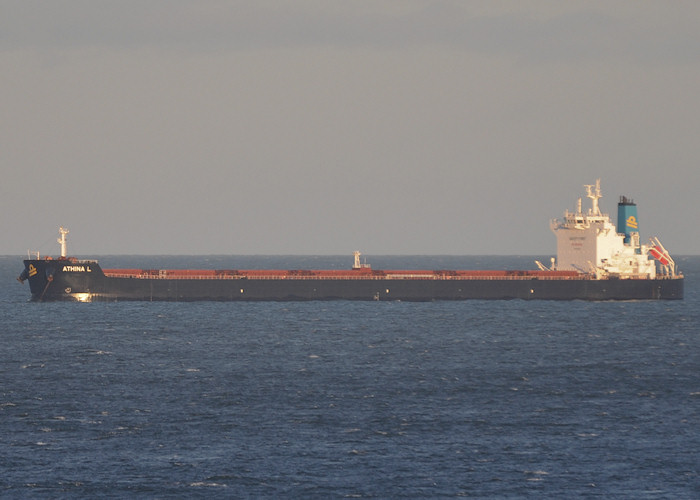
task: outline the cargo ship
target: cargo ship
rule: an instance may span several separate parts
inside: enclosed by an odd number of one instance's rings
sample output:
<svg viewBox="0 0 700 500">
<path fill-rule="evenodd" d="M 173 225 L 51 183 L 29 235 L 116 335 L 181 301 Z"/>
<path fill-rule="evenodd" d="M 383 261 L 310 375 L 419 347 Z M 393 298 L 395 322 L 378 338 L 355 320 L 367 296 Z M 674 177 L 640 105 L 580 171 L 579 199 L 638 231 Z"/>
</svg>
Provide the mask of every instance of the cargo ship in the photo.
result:
<svg viewBox="0 0 700 500">
<path fill-rule="evenodd" d="M 580 197 L 574 212 L 566 211 L 563 217 L 551 221 L 550 226 L 557 238 L 557 256 L 547 266 L 536 260 L 537 269 L 527 270 L 377 270 L 361 260 L 361 252 L 355 251 L 353 265 L 346 270 L 243 270 L 103 269 L 98 261 L 67 257 L 67 229 L 60 227 L 60 257 L 40 257 L 39 253 L 30 254 L 18 279 L 22 283 L 28 280 L 32 301 L 299 301 L 308 300 L 425 301 L 482 299 L 565 300 L 638 300 L 683 299 L 684 277 L 658 238 L 652 238 L 648 244 L 641 244 L 636 204 L 623 195 L 618 204 L 617 225 L 598 207 L 601 196 L 600 179 L 595 184 L 584 186 L 591 205 L 584 213 Z"/>
</svg>

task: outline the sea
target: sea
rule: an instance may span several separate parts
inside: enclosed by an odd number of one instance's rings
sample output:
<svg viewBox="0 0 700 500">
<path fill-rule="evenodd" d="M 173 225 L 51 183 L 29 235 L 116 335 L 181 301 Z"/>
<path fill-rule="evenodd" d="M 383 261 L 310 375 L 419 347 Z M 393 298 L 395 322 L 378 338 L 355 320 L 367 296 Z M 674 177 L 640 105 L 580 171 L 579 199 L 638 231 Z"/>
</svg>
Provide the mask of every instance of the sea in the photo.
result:
<svg viewBox="0 0 700 500">
<path fill-rule="evenodd" d="M 31 303 L 28 286 L 14 281 L 23 268 L 22 256 L 0 256 L 0 497 L 5 498 L 558 498 L 700 499 L 700 257 L 679 257 L 676 262 L 686 276 L 684 301 L 557 302 L 553 301 L 376 302 L 152 303 Z M 345 256 L 103 256 L 98 259 L 106 268 L 347 268 L 353 263 Z M 369 259 L 374 268 L 435 269 L 533 269 L 536 256 L 382 256 Z"/>
</svg>

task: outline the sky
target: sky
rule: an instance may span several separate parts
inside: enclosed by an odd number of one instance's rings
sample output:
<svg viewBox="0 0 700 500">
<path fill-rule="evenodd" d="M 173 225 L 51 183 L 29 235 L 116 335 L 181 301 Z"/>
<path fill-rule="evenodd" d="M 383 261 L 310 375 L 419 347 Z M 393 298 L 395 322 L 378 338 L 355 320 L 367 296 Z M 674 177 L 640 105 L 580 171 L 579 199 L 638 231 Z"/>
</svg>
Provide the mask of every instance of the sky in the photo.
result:
<svg viewBox="0 0 700 500">
<path fill-rule="evenodd" d="M 69 228 L 69 253 L 83 257 L 111 254 L 348 254 L 360 249 L 365 255 L 553 255 L 557 246 L 548 221 L 575 207 L 587 184 L 602 181 L 601 209 L 615 217 L 618 198 L 623 194 L 637 201 L 642 240 L 658 235 L 671 254 L 700 255 L 700 233 L 692 221 L 700 221 L 700 29 L 700 1 L 562 1 L 295 0 L 291 1 L 147 0 L 0 0 L 0 255 L 25 255 L 28 249 L 56 255 L 59 225 Z"/>
</svg>

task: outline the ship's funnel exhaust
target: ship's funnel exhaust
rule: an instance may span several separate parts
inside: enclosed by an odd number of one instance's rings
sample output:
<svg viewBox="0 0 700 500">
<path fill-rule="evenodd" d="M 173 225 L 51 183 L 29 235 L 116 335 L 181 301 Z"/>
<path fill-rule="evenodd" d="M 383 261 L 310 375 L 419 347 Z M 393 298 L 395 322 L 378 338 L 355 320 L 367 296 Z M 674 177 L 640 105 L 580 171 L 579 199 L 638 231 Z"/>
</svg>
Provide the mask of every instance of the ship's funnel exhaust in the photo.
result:
<svg viewBox="0 0 700 500">
<path fill-rule="evenodd" d="M 639 241 L 638 236 L 639 233 L 637 211 L 637 207 L 633 200 L 628 198 L 625 196 L 621 196 L 618 205 L 617 230 L 618 234 L 624 234 L 624 243 L 629 244 L 633 242 Z"/>
</svg>

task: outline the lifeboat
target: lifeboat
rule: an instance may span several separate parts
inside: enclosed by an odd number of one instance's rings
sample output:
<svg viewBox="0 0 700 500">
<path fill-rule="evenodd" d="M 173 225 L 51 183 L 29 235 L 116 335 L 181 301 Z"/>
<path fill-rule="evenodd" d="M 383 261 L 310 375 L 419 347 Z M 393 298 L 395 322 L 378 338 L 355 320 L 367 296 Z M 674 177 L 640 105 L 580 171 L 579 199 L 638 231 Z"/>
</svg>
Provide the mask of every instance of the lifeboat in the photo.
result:
<svg viewBox="0 0 700 500">
<path fill-rule="evenodd" d="M 656 246 L 649 248 L 649 254 L 650 254 L 663 265 L 666 266 L 670 264 L 670 260 L 666 253 L 662 249 Z"/>
</svg>

